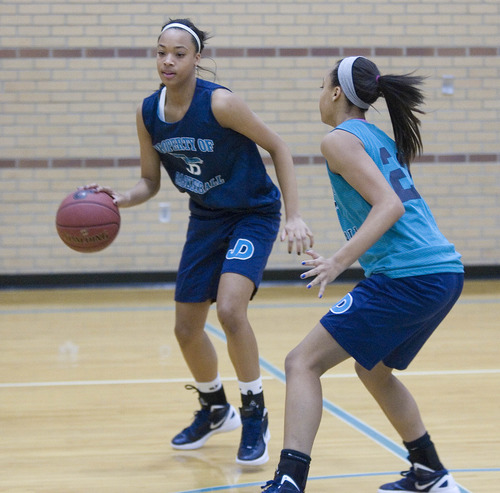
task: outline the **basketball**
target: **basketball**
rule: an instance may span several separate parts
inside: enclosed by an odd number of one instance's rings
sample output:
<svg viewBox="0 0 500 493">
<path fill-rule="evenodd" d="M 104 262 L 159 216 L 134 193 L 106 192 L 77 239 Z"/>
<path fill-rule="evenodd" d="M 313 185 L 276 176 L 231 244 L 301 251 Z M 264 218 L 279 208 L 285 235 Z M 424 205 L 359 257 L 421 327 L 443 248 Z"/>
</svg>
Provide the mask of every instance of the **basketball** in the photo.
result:
<svg viewBox="0 0 500 493">
<path fill-rule="evenodd" d="M 81 189 L 70 194 L 61 202 L 56 215 L 56 228 L 59 236 L 64 243 L 73 250 L 84 253 L 97 252 L 109 246 L 117 236 L 120 226 L 120 213 L 111 196 L 104 192 L 97 192 L 91 189 Z"/>
</svg>

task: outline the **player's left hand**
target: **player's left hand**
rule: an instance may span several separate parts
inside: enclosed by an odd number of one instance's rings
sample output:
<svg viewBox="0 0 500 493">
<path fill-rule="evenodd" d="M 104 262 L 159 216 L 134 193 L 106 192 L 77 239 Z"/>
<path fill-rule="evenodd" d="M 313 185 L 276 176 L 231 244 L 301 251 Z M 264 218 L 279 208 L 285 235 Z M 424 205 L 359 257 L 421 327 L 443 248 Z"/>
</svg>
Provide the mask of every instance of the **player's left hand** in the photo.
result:
<svg viewBox="0 0 500 493">
<path fill-rule="evenodd" d="M 288 238 L 288 253 L 292 253 L 295 243 L 295 248 L 298 255 L 304 252 L 309 248 L 312 248 L 314 241 L 314 237 L 310 229 L 300 216 L 298 216 L 287 220 L 285 225 L 281 233 L 281 242 Z"/>
<path fill-rule="evenodd" d="M 340 264 L 336 262 L 334 256 L 326 259 L 311 249 L 304 252 L 311 257 L 311 260 L 302 261 L 302 265 L 310 267 L 310 270 L 301 274 L 299 278 L 304 279 L 311 277 L 316 276 L 306 287 L 309 289 L 316 285 L 320 286 L 318 296 L 321 299 L 328 284 L 336 279 L 345 269 Z"/>
</svg>

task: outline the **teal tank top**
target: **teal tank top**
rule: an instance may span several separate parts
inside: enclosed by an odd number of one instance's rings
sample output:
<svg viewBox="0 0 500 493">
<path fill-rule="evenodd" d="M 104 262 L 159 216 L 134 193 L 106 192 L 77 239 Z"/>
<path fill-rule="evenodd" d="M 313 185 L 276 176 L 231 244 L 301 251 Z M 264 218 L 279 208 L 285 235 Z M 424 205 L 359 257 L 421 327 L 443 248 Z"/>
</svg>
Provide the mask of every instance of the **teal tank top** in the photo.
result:
<svg viewBox="0 0 500 493">
<path fill-rule="evenodd" d="M 407 168 L 399 163 L 395 143 L 388 135 L 374 125 L 362 120 L 346 120 L 334 129 L 347 131 L 360 139 L 365 149 L 400 198 L 405 208 L 405 213 L 376 243 L 359 258 L 359 262 L 367 277 L 373 274 L 384 274 L 392 278 L 449 272 L 459 273 L 464 271 L 460 255 L 440 231 L 427 204 L 415 188 L 412 178 Z M 371 208 L 369 203 L 339 175 L 331 172 L 327 164 L 327 168 L 332 187 L 339 222 L 348 241 L 353 236 L 365 220 Z"/>
</svg>

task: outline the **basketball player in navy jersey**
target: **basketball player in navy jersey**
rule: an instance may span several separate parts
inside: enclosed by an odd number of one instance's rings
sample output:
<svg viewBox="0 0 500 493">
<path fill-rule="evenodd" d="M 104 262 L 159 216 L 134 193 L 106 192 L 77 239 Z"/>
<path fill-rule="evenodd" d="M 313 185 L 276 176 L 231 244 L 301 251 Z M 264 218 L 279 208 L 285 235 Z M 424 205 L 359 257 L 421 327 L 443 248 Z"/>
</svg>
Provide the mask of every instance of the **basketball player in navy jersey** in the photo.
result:
<svg viewBox="0 0 500 493">
<path fill-rule="evenodd" d="M 334 128 L 322 139 L 321 150 L 326 162 L 340 224 L 348 242 L 327 259 L 312 250 L 308 252 L 311 259 L 302 263 L 310 268 L 301 278 L 314 277 L 307 287 L 319 286 L 319 297 L 323 296 L 326 286 L 358 259 L 367 277 L 331 309 L 286 359 L 286 395 L 284 444 L 274 478 L 264 486 L 266 493 L 301 493 L 305 491 L 313 443 L 320 424 L 322 409 L 321 374 L 352 356 L 355 360 L 356 372 L 401 437 L 408 451 L 411 468 L 403 473 L 403 479 L 380 486 L 379 493 L 395 492 L 460 493 L 457 485 L 440 460 L 411 394 L 393 374 L 393 369 L 405 369 L 456 302 L 462 290 L 464 270 L 458 253 L 440 232 L 426 203 L 415 188 L 409 169 L 410 164 L 422 148 L 418 117 L 423 96 L 419 86 L 423 78 L 410 75 L 381 75 L 375 64 L 364 57 L 348 57 L 340 61 L 325 77 L 319 103 L 322 122 Z M 365 119 L 365 112 L 381 96 L 386 100 L 393 128 L 394 140 Z"/>
<path fill-rule="evenodd" d="M 201 408 L 195 414 L 194 421 L 172 439 L 171 444 L 175 449 L 189 450 L 201 447 L 211 435 L 243 427 L 236 461 L 245 465 L 259 465 L 268 461 L 267 444 L 269 438 L 268 419 L 262 386 L 257 342 L 247 316 L 247 308 L 261 281 L 264 269 L 279 230 L 281 201 L 280 191 L 267 174 L 257 146 L 268 151 L 273 161 L 284 202 L 285 221 L 280 240 L 288 240 L 288 251 L 304 252 L 313 243 L 313 236 L 299 214 L 296 182 L 291 154 L 283 140 L 259 119 L 239 97 L 222 86 L 197 78 L 197 71 L 207 35 L 186 18 L 171 21 L 162 28 L 157 47 L 157 67 L 162 87 L 143 101 L 137 112 L 137 127 L 140 144 L 141 178 L 133 188 L 124 193 L 117 193 L 106 187 L 99 187 L 112 195 L 119 207 L 135 206 L 153 197 L 160 188 L 161 165 L 165 168 L 177 190 L 188 193 L 190 214 L 187 235 L 177 275 L 175 296 L 176 304 L 175 335 L 196 384 L 187 387 L 197 391 Z M 242 403 L 239 413 L 227 400 L 219 374 L 215 349 L 204 329 L 209 307 L 216 300 L 218 318 L 227 337 L 228 352 L 238 379 Z"/>
</svg>

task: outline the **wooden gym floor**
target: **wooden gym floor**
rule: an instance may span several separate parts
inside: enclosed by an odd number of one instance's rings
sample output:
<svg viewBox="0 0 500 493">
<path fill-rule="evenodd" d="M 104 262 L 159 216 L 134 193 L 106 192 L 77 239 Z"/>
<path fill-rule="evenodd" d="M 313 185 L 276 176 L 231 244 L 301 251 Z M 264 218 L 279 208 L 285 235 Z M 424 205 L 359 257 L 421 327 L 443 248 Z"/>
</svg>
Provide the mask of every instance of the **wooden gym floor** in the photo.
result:
<svg viewBox="0 0 500 493">
<path fill-rule="evenodd" d="M 202 449 L 188 452 L 174 451 L 169 445 L 170 438 L 191 421 L 193 411 L 199 407 L 194 393 L 183 388 L 192 382 L 173 335 L 174 308 L 172 287 L 137 287 L 113 289 L 0 290 L 0 492 L 101 493 L 145 493 L 258 492 L 265 481 L 272 478 L 281 447 L 285 388 L 283 366 L 285 355 L 319 319 L 353 284 L 332 284 L 322 301 L 302 285 L 264 285 L 250 306 L 250 318 L 259 341 L 271 435 L 269 464 L 249 470 L 234 463 L 240 431 L 213 436 Z M 468 281 L 458 304 L 401 378 L 416 396 L 426 423 L 444 464 L 452 471 L 463 493 L 495 493 L 500 491 L 500 360 L 499 355 L 500 281 Z M 353 373 L 353 364 L 350 360 L 324 376 L 324 415 L 313 453 L 307 493 L 375 493 L 380 484 L 397 479 L 400 471 L 408 468 L 398 437 Z M 219 355 L 221 373 L 229 399 L 236 406 L 240 405 L 236 380 L 225 349 L 224 338 L 212 308 L 207 325 Z"/>
</svg>

